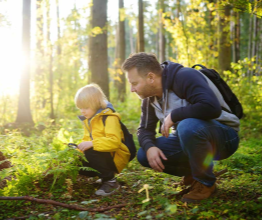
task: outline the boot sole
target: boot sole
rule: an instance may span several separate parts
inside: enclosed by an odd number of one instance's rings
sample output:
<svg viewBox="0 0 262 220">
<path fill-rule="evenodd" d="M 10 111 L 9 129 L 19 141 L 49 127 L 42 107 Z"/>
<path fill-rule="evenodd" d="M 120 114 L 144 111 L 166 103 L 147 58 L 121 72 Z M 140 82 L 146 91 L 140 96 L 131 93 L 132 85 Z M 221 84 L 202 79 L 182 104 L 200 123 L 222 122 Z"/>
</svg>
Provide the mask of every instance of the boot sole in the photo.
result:
<svg viewBox="0 0 262 220">
<path fill-rule="evenodd" d="M 181 201 L 183 202 L 192 203 L 198 203 L 202 201 L 206 200 L 213 197 L 217 194 L 217 191 L 218 193 L 217 187 L 214 192 L 207 198 L 206 199 L 198 200 L 193 199 L 185 198 L 182 197 Z"/>
</svg>

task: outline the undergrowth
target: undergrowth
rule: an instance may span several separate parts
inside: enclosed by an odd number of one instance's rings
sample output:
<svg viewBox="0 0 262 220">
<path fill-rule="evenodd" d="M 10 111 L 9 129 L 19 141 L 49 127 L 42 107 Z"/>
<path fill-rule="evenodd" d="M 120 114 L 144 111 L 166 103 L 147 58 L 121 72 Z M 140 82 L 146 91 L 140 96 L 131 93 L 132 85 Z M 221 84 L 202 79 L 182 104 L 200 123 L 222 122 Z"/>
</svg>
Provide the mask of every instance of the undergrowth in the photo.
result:
<svg viewBox="0 0 262 220">
<path fill-rule="evenodd" d="M 33 133 L 30 137 L 26 137 L 17 132 L 6 131 L 0 138 L 0 149 L 9 159 L 13 166 L 0 172 L 1 178 L 12 175 L 12 179 L 8 181 L 7 186 L 0 190 L 0 196 L 21 196 L 28 195 L 44 199 L 51 199 L 65 203 L 94 208 L 112 206 L 118 204 L 127 204 L 124 208 L 111 210 L 101 213 L 83 211 L 81 212 L 44 204 L 21 201 L 0 201 L 0 216 L 4 219 L 26 215 L 28 219 L 175 219 L 261 219 L 262 213 L 262 163 L 261 159 L 262 151 L 262 140 L 257 138 L 257 134 L 247 135 L 242 135 L 239 150 L 231 157 L 222 161 L 215 162 L 215 170 L 228 169 L 227 173 L 218 178 L 217 182 L 219 189 L 218 193 L 215 197 L 197 204 L 185 204 L 180 201 L 181 197 L 175 195 L 182 189 L 176 187 L 174 183 L 180 181 L 180 177 L 175 177 L 162 173 L 158 173 L 140 166 L 135 159 L 117 176 L 122 186 L 120 191 L 109 197 L 98 197 L 94 193 L 99 186 L 96 182 L 97 178 L 88 178 L 77 174 L 83 158 L 82 154 L 64 144 L 69 142 L 78 143 L 81 139 L 83 132 L 78 122 L 72 120 L 56 126 L 50 126 L 40 133 Z M 138 193 L 145 183 L 150 185 L 149 191 L 150 201 L 143 203 L 146 198 L 145 192 Z"/>
</svg>

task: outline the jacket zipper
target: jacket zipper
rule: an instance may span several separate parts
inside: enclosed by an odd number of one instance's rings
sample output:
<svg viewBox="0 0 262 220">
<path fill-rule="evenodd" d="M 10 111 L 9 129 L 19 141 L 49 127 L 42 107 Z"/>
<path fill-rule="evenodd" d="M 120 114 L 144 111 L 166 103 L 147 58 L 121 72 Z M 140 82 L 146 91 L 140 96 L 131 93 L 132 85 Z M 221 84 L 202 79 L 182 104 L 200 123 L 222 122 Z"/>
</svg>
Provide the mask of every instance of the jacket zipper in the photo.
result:
<svg viewBox="0 0 262 220">
<path fill-rule="evenodd" d="M 92 133 L 91 132 L 92 132 L 92 128 L 91 128 L 91 125 L 90 122 L 88 121 L 88 124 L 89 124 L 90 130 L 88 128 L 86 125 L 84 121 L 81 122 L 83 123 L 87 130 L 87 129 L 90 135 L 91 140 L 93 140 Z M 90 132 L 91 131 L 91 132 Z"/>
</svg>

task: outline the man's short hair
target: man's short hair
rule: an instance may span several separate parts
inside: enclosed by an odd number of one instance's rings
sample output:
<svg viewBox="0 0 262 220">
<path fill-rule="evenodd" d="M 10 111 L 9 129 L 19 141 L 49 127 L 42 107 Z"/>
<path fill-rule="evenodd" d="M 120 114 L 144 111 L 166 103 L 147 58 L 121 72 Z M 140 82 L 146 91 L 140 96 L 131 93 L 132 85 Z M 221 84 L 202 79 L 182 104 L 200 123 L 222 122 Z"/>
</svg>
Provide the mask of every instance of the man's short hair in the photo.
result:
<svg viewBox="0 0 262 220">
<path fill-rule="evenodd" d="M 162 71 L 161 65 L 160 64 L 157 59 L 155 55 L 153 54 L 142 52 L 139 53 L 131 54 L 125 61 L 122 65 L 122 70 L 124 71 L 128 71 L 134 68 L 136 68 L 140 76 L 144 77 L 150 72 L 152 72 L 158 75 L 161 75 Z"/>
<path fill-rule="evenodd" d="M 83 87 L 78 90 L 75 96 L 75 103 L 77 108 L 81 109 L 85 109 L 90 108 L 97 111 L 98 110 L 101 108 L 105 109 L 107 105 L 106 103 L 107 99 L 101 88 L 96 84 L 90 84 Z"/>
</svg>

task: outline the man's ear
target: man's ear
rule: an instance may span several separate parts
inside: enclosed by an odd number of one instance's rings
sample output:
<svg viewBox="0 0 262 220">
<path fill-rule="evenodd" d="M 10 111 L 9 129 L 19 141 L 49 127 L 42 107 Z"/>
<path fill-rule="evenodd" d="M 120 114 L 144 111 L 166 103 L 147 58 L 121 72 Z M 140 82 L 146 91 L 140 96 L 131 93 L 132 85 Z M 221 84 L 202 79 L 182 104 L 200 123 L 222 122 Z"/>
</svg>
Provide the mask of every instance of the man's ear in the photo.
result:
<svg viewBox="0 0 262 220">
<path fill-rule="evenodd" d="M 149 82 L 153 83 L 155 80 L 156 76 L 153 72 L 149 72 L 147 76 L 149 80 Z"/>
</svg>

